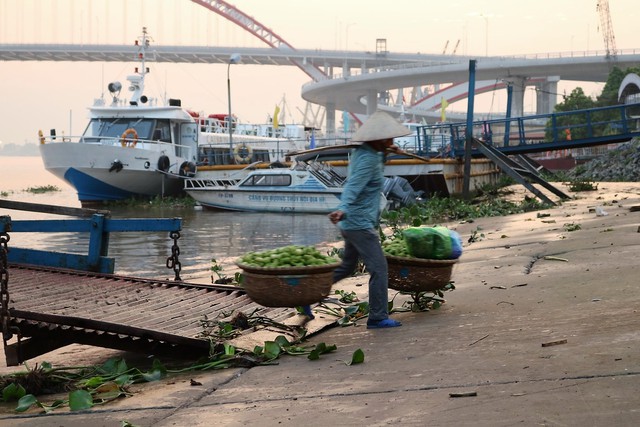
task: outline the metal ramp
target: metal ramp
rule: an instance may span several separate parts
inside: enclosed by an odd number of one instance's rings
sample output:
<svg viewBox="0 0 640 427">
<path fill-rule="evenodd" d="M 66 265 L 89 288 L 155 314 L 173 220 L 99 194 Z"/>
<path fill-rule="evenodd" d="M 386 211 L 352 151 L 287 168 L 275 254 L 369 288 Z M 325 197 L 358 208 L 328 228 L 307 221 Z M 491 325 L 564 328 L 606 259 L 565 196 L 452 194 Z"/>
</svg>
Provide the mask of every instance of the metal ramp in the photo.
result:
<svg viewBox="0 0 640 427">
<path fill-rule="evenodd" d="M 522 185 L 544 202 L 553 205 L 557 205 L 537 188 L 533 186 L 531 182 L 537 183 L 559 197 L 564 200 L 570 199 L 571 197 L 549 183 L 539 174 L 539 170 L 531 163 L 526 161 L 526 158 L 520 157 L 520 163 L 513 160 L 494 147 L 491 146 L 483 141 L 472 137 L 472 141 L 483 155 L 491 160 L 505 173 L 517 182 Z"/>
<path fill-rule="evenodd" d="M 241 337 L 229 342 L 237 347 L 254 348 L 246 345 L 256 335 L 270 339 L 283 334 L 295 340 L 323 329 L 330 323 L 315 321 L 307 325 L 305 317 L 292 308 L 267 308 L 254 303 L 240 287 L 185 283 L 179 278 L 180 267 L 178 242 L 181 219 L 112 219 L 109 212 L 0 200 L 0 208 L 38 212 L 84 218 L 78 219 L 12 221 L 10 216 L 0 216 L 0 319 L 7 365 L 14 366 L 32 358 L 73 343 L 151 354 L 194 359 L 209 354 L 211 324 L 217 321 L 228 322 L 236 313 L 255 314 L 280 326 L 258 328 L 259 335 L 251 329 L 241 332 Z M 122 231 L 167 231 L 174 244 L 166 266 L 176 272 L 174 281 L 147 279 L 113 275 L 114 258 L 108 257 L 109 233 Z M 10 232 L 84 232 L 90 235 L 88 255 L 72 254 L 13 247 L 9 244 Z"/>
<path fill-rule="evenodd" d="M 237 311 L 248 313 L 259 310 L 260 315 L 279 323 L 297 319 L 296 310 L 291 308 L 266 308 L 255 303 L 239 288 L 227 286 L 212 286 L 170 281 L 153 280 L 113 275 L 12 264 L 9 269 L 11 278 L 9 320 L 8 327 L 14 333 L 11 342 L 5 342 L 5 355 L 8 366 L 14 366 L 34 357 L 73 343 L 151 354 L 194 359 L 209 354 L 210 340 L 203 334 L 202 320 L 224 320 Z"/>
</svg>

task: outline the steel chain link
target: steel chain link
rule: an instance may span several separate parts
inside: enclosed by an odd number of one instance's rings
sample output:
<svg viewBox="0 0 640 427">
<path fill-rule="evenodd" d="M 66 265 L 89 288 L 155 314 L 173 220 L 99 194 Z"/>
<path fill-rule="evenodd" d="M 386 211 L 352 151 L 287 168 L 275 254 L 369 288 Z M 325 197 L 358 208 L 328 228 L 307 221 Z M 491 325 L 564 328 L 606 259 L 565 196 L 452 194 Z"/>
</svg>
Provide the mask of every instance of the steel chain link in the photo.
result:
<svg viewBox="0 0 640 427">
<path fill-rule="evenodd" d="M 9 280 L 8 265 L 8 241 L 11 239 L 7 232 L 0 232 L 0 321 L 2 324 L 2 332 L 5 343 L 12 338 L 12 332 L 10 331 L 9 324 L 10 319 L 9 306 L 10 299 L 9 298 L 8 284 Z"/>
<path fill-rule="evenodd" d="M 178 244 L 178 240 L 180 237 L 180 233 L 177 231 L 171 231 L 170 234 L 170 238 L 172 238 L 174 242 L 172 248 L 172 252 L 171 256 L 167 258 L 166 264 L 167 268 L 174 270 L 175 274 L 174 281 L 182 281 L 180 276 L 181 268 L 181 264 L 179 258 L 180 250 Z"/>
</svg>

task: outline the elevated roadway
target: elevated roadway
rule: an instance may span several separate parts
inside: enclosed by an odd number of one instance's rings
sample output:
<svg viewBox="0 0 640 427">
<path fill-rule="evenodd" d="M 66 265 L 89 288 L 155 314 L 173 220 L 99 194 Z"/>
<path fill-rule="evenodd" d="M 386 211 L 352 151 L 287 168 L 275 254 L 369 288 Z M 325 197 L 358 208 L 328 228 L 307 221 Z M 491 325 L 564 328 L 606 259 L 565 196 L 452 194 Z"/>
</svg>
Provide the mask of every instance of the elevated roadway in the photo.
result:
<svg viewBox="0 0 640 427">
<path fill-rule="evenodd" d="M 303 99 L 327 108 L 327 130 L 335 129 L 335 110 L 347 111 L 356 116 L 369 114 L 378 107 L 398 115 L 402 109 L 407 114 L 433 121 L 439 117 L 440 102 L 442 97 L 450 103 L 467 98 L 465 86 L 468 79 L 468 64 L 470 59 L 476 58 L 477 93 L 512 85 L 514 96 L 511 115 L 516 116 L 523 114 L 523 94 L 527 86 L 534 85 L 539 89 L 538 114 L 545 114 L 553 111 L 558 80 L 605 82 L 613 64 L 623 69 L 640 64 L 640 50 L 619 51 L 615 63 L 602 52 L 585 52 L 580 55 L 570 53 L 501 57 L 476 57 L 411 53 L 393 53 L 382 49 L 376 52 L 259 48 L 183 46 L 153 46 L 150 61 L 156 62 L 228 64 L 231 54 L 242 54 L 242 64 L 290 66 L 310 65 L 321 72 L 313 74 L 313 80 L 302 87 L 301 94 Z M 14 44 L 1 44 L 0 49 L 0 61 L 72 61 L 127 62 L 135 61 L 136 48 L 130 45 Z M 419 88 L 428 85 L 446 85 L 443 90 L 413 97 L 409 105 L 402 106 L 388 102 L 388 92 L 405 88 Z"/>
<path fill-rule="evenodd" d="M 271 48 L 249 48 L 206 46 L 171 46 L 153 45 L 150 50 L 153 56 L 149 59 L 155 62 L 228 64 L 231 56 L 236 53 L 242 55 L 242 64 L 294 66 L 294 61 L 309 63 L 328 70 L 332 75 L 334 69 L 344 70 L 357 69 L 386 68 L 411 63 L 436 65 L 458 63 L 468 61 L 469 57 L 446 55 L 420 54 L 359 51 L 335 51 L 312 49 L 299 49 L 284 51 Z M 137 62 L 137 49 L 131 45 L 86 45 L 64 44 L 0 44 L 0 61 L 62 61 Z"/>
<path fill-rule="evenodd" d="M 153 46 L 152 62 L 229 63 L 232 54 L 240 53 L 245 64 L 297 66 L 314 81 L 302 88 L 302 99 L 324 106 L 327 112 L 326 130 L 330 134 L 334 133 L 336 109 L 349 112 L 359 121 L 361 115 L 382 108 L 397 114 L 404 112 L 419 117 L 434 119 L 440 106 L 439 99 L 453 102 L 467 97 L 460 83 L 467 81 L 467 66 L 470 59 L 477 59 L 476 80 L 486 79 L 477 85 L 478 91 L 495 90 L 506 85 L 513 87 L 512 111 L 515 116 L 522 115 L 524 91 L 527 85 L 534 84 L 538 87 L 537 112 L 541 114 L 552 112 L 555 104 L 558 80 L 601 82 L 606 80 L 614 59 L 622 69 L 637 64 L 640 57 L 640 52 L 617 51 L 612 58 L 608 46 L 606 52 L 585 52 L 581 57 L 572 53 L 539 55 L 522 57 L 485 57 L 481 59 L 454 55 L 441 55 L 393 53 L 386 50 L 386 39 L 376 39 L 376 52 L 303 50 L 296 48 L 268 27 L 230 3 L 223 0 L 190 0 L 204 8 L 223 17 L 254 36 L 269 47 L 265 49 L 174 46 Z M 93 61 L 131 61 L 136 49 L 129 46 L 105 45 L 15 45 L 0 45 L 0 60 Z M 390 104 L 389 91 L 413 88 L 408 108 L 398 102 L 403 96 L 396 97 L 395 105 Z M 421 86 L 449 84 L 443 91 L 422 91 Z"/>
<path fill-rule="evenodd" d="M 636 66 L 640 61 L 640 51 L 620 54 L 614 64 L 603 55 L 539 57 L 489 57 L 476 59 L 476 80 L 484 82 L 479 87 L 488 87 L 494 81 L 494 86 L 510 84 L 514 89 L 513 115 L 517 116 L 523 113 L 523 96 L 525 88 L 532 84 L 541 89 L 538 101 L 538 114 L 551 113 L 556 102 L 547 99 L 557 93 L 557 82 L 561 80 L 600 82 L 605 82 L 613 65 L 623 68 Z M 382 108 L 392 112 L 398 109 L 392 105 L 385 107 L 378 102 L 379 94 L 400 88 L 409 88 L 430 84 L 451 84 L 451 89 L 468 80 L 469 68 L 468 60 L 459 59 L 456 63 L 440 64 L 410 63 L 385 69 L 362 70 L 362 75 L 347 74 L 305 84 L 302 89 L 302 96 L 306 101 L 326 106 L 329 113 L 332 109 L 347 111 L 357 114 L 370 114 L 377 108 Z M 440 111 L 433 109 L 440 106 L 441 97 L 449 101 L 454 98 L 445 91 L 428 96 L 405 108 L 405 114 L 432 119 L 440 116 Z M 427 108 L 422 107 L 421 103 L 434 96 L 438 99 Z M 459 89 L 455 98 L 467 98 L 466 90 L 461 95 Z"/>
</svg>

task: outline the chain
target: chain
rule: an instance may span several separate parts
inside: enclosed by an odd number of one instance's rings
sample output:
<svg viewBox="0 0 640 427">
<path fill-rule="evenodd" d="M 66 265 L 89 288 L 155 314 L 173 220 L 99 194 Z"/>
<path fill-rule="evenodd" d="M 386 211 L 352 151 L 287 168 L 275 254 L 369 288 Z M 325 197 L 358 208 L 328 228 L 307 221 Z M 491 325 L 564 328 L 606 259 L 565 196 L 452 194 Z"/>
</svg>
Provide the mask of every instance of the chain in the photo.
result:
<svg viewBox="0 0 640 427">
<path fill-rule="evenodd" d="M 180 237 L 180 233 L 177 231 L 171 231 L 170 234 L 170 238 L 172 238 L 174 242 L 172 248 L 171 247 L 172 252 L 171 256 L 167 258 L 166 264 L 167 268 L 174 270 L 175 274 L 174 281 L 183 281 L 180 277 L 181 265 L 179 258 L 180 250 L 178 244 L 178 240 Z"/>
<path fill-rule="evenodd" d="M 5 343 L 13 337 L 9 327 L 10 314 L 9 313 L 9 301 L 8 281 L 9 277 L 8 268 L 8 241 L 11 239 L 7 232 L 0 232 L 0 321 L 2 324 L 2 332 Z"/>
</svg>

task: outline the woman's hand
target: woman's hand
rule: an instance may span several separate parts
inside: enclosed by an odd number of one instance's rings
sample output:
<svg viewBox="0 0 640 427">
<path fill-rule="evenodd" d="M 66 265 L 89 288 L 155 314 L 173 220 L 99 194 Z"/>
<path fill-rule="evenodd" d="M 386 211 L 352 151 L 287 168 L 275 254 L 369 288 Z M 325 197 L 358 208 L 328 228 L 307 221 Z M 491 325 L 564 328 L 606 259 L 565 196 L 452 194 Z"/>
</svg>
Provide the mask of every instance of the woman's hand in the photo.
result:
<svg viewBox="0 0 640 427">
<path fill-rule="evenodd" d="M 403 153 L 403 149 L 402 151 L 397 145 L 393 144 L 388 147 L 385 149 L 389 152 L 392 152 L 398 154 L 399 154 Z"/>
<path fill-rule="evenodd" d="M 333 224 L 336 224 L 344 218 L 344 212 L 340 210 L 336 210 L 336 211 L 331 212 L 328 216 L 330 220 Z"/>
</svg>

